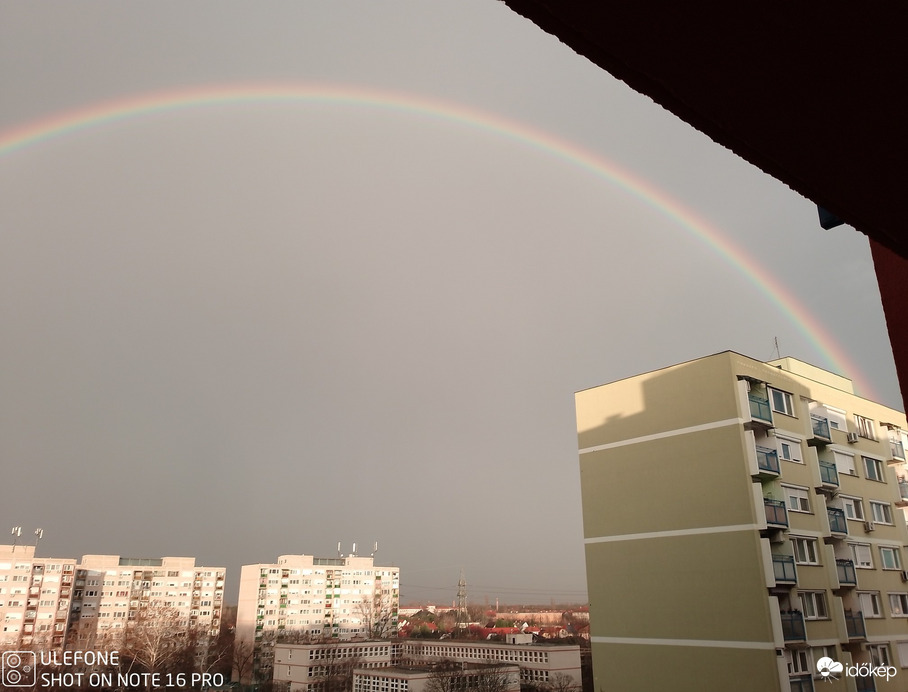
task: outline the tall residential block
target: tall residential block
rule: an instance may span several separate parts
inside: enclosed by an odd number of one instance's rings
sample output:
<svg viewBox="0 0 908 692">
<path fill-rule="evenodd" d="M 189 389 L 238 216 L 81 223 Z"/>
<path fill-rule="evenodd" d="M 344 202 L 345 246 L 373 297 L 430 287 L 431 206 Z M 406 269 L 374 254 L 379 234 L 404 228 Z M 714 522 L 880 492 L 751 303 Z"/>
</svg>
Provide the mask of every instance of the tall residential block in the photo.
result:
<svg viewBox="0 0 908 692">
<path fill-rule="evenodd" d="M 104 643 L 115 645 L 131 625 L 155 621 L 167 626 L 193 632 L 201 638 L 216 637 L 219 633 L 223 604 L 225 568 L 197 566 L 193 557 L 131 558 L 115 555 L 85 555 L 77 566 L 71 611 L 69 645 L 86 648 Z"/>
<path fill-rule="evenodd" d="M 237 640 L 248 644 L 253 649 L 253 662 L 248 671 L 238 671 L 238 675 L 245 679 L 270 680 L 273 661 L 273 645 L 276 640 L 318 640 L 345 639 L 396 634 L 399 603 L 399 568 L 376 566 L 372 557 L 346 556 L 334 558 L 322 558 L 309 555 L 282 555 L 275 564 L 244 565 L 241 571 L 236 632 Z"/>
<path fill-rule="evenodd" d="M 584 529 L 596 692 L 669 690 L 803 691 L 812 690 L 905 690 L 908 683 L 908 574 L 905 553 L 908 537 L 903 509 L 908 503 L 908 484 L 905 479 L 906 415 L 855 395 L 849 379 L 790 358 L 764 363 L 729 351 L 583 391 L 576 395 Z M 857 663 L 876 669 L 889 665 L 896 677 L 855 677 Z M 822 657 L 844 665 L 827 675 L 816 667 Z"/>
<path fill-rule="evenodd" d="M 75 560 L 59 558 L 35 558 L 35 547 L 24 545 L 0 545 L 0 649 L 60 648 L 64 646 L 71 600 L 75 581 Z"/>
</svg>

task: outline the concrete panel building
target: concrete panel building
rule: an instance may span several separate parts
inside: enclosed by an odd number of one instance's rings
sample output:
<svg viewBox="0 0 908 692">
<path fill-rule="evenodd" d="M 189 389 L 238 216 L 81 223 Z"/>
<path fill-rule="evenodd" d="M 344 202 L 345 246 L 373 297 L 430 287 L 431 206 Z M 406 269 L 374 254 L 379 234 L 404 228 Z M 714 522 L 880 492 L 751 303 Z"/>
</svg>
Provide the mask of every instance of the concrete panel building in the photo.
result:
<svg viewBox="0 0 908 692">
<path fill-rule="evenodd" d="M 72 559 L 35 557 L 35 547 L 26 545 L 0 545 L 0 647 L 9 649 L 26 648 L 52 649 L 64 647 L 75 578 L 76 561 Z"/>
<path fill-rule="evenodd" d="M 244 565 L 241 571 L 236 630 L 236 640 L 252 644 L 254 661 L 246 680 L 270 680 L 274 642 L 281 640 L 346 640 L 356 637 L 389 636 L 397 632 L 400 579 L 399 568 L 376 566 L 372 557 L 351 555 L 334 558 L 321 558 L 310 555 L 283 555 L 273 564 Z"/>
<path fill-rule="evenodd" d="M 291 692 L 316 692 L 324 686 L 325 680 L 347 669 L 375 671 L 369 677 L 370 683 L 363 682 L 364 689 L 377 681 L 390 684 L 388 669 L 404 665 L 427 666 L 449 661 L 468 665 L 492 663 L 503 666 L 514 666 L 517 683 L 541 687 L 563 680 L 558 688 L 562 690 L 569 687 L 582 688 L 580 650 L 579 645 L 514 643 L 487 641 L 402 639 L 295 644 L 279 643 L 274 646 L 274 682 L 289 682 Z M 393 688 L 414 692 L 413 685 L 420 684 L 411 681 L 406 686 Z M 427 673 L 415 673 L 413 680 L 424 679 Z"/>
<path fill-rule="evenodd" d="M 813 690 L 817 680 L 830 690 L 903 690 L 908 679 L 908 577 L 904 551 L 908 537 L 902 508 L 908 504 L 904 475 L 906 415 L 855 395 L 850 380 L 788 357 L 765 364 L 730 351 L 579 392 L 576 401 L 595 690 L 603 690 Z M 890 680 L 848 676 L 848 665 L 891 666 L 901 674 Z M 847 667 L 830 682 L 815 665 L 825 656 Z"/>
</svg>

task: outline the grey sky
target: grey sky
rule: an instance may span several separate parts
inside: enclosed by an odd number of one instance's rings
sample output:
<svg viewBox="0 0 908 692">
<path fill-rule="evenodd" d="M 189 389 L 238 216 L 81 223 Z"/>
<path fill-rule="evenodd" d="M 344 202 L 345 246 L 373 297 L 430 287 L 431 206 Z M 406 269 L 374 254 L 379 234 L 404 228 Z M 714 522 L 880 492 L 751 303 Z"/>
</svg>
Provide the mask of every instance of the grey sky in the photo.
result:
<svg viewBox="0 0 908 692">
<path fill-rule="evenodd" d="M 575 164 L 481 129 L 413 113 L 356 106 L 275 105 L 247 102 L 129 119 L 55 139 L 0 157 L 0 357 L 0 526 L 44 527 L 43 554 L 197 555 L 203 563 L 226 565 L 234 591 L 240 564 L 272 560 L 280 553 L 332 554 L 337 542 L 380 543 L 379 561 L 401 565 L 404 599 L 451 601 L 462 566 L 473 599 L 546 600 L 548 596 L 582 598 L 584 589 L 573 391 L 727 348 L 769 359 L 777 336 L 784 353 L 830 367 L 823 354 L 758 287 L 692 233 Z M 106 101 L 179 88 L 273 82 L 365 86 L 460 104 L 525 123 L 616 163 L 688 206 L 730 238 L 816 316 L 886 404 L 901 407 L 866 239 L 851 229 L 819 230 L 815 207 L 605 74 L 501 4 L 490 1 L 449 3 L 6 3 L 0 6 L 0 133 L 43 118 Z"/>
</svg>

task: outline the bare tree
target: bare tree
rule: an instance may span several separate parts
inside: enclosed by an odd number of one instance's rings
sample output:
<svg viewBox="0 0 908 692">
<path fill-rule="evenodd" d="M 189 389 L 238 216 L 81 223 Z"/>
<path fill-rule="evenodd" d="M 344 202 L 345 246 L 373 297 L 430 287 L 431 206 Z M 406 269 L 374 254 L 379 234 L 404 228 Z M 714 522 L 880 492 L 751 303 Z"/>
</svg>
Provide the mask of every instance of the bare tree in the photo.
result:
<svg viewBox="0 0 908 692">
<path fill-rule="evenodd" d="M 182 672 L 195 668 L 195 655 L 199 640 L 196 632 L 188 626 L 178 610 L 166 607 L 151 607 L 140 612 L 135 621 L 125 629 L 120 650 L 121 654 L 121 665 L 125 665 L 130 672 L 137 669 L 141 672 L 150 673 Z M 145 688 L 150 689 L 150 677 Z"/>
<path fill-rule="evenodd" d="M 356 611 L 361 620 L 363 632 L 366 637 L 382 639 L 396 635 L 397 619 L 397 613 L 396 602 L 390 594 L 377 593 L 373 596 L 364 596 L 356 606 Z"/>
<path fill-rule="evenodd" d="M 426 684 L 425 692 L 463 692 L 467 690 L 474 692 L 507 692 L 512 688 L 511 671 L 505 666 L 495 663 L 469 665 L 449 660 L 437 663 Z"/>
<path fill-rule="evenodd" d="M 252 642 L 246 640 L 238 639 L 233 643 L 232 654 L 232 659 L 233 681 L 243 683 L 248 682 L 251 676 L 254 653 L 254 646 Z"/>
</svg>

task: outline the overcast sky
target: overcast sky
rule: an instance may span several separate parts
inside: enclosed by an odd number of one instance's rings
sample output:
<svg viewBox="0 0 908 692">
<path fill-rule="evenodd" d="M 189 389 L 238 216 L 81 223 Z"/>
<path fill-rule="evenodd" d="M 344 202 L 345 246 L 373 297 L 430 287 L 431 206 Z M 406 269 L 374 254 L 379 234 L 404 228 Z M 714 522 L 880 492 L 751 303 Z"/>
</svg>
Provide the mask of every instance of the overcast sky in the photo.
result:
<svg viewBox="0 0 908 692">
<path fill-rule="evenodd" d="M 463 568 L 470 598 L 527 602 L 586 597 L 573 393 L 577 390 L 726 349 L 769 360 L 777 336 L 783 354 L 833 368 L 823 349 L 841 349 L 882 402 L 902 408 L 866 238 L 851 229 L 820 230 L 814 205 L 726 151 L 494 0 L 455 3 L 339 2 L 3 3 L 0 7 L 0 136 L 45 118 L 150 93 L 272 83 L 366 88 L 472 109 L 526 125 L 625 169 L 704 219 L 808 310 L 832 339 L 819 347 L 765 291 L 694 233 L 590 170 L 542 148 L 461 121 L 368 104 L 268 103 L 251 100 L 128 117 L 0 154 L 0 527 L 45 528 L 39 554 L 197 555 L 201 564 L 225 565 L 234 595 L 240 566 L 295 552 L 327 556 L 380 541 L 377 561 L 401 566 L 403 600 L 452 601 Z"/>
</svg>

